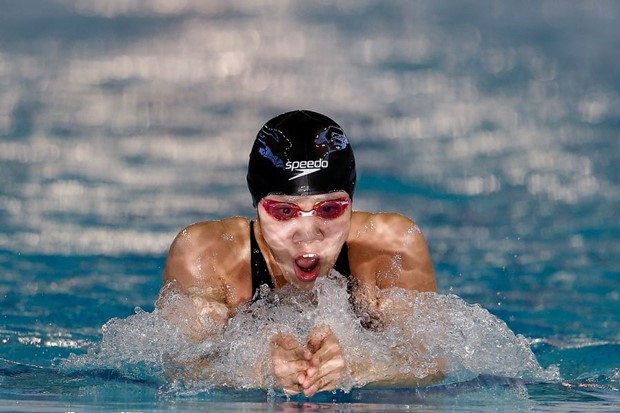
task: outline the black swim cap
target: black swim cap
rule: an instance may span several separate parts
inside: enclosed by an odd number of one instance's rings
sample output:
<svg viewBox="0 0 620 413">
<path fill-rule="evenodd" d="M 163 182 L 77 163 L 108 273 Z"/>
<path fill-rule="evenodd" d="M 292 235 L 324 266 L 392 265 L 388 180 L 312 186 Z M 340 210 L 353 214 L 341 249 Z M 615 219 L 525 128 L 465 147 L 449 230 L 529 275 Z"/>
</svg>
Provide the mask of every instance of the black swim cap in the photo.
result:
<svg viewBox="0 0 620 413">
<path fill-rule="evenodd" d="M 355 187 L 356 179 L 355 159 L 347 137 L 340 126 L 327 116 L 307 110 L 299 110 L 282 114 L 268 121 L 258 133 L 250 154 L 247 178 L 248 185 L 255 207 L 264 196 L 271 194 L 296 195 L 314 195 L 344 190 L 352 198 Z"/>
</svg>

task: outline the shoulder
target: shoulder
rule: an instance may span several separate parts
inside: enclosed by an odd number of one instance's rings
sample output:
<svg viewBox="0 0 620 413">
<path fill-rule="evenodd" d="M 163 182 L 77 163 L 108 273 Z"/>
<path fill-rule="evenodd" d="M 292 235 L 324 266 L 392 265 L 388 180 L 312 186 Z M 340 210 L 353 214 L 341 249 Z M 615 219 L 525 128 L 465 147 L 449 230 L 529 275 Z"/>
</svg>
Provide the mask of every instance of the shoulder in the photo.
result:
<svg viewBox="0 0 620 413">
<path fill-rule="evenodd" d="M 180 231 L 175 238 L 169 250 L 169 256 L 172 254 L 191 255 L 200 254 L 205 250 L 209 250 L 232 243 L 233 244 L 241 242 L 249 237 L 249 219 L 240 217 L 234 217 L 221 220 L 206 221 L 193 224 Z"/>
<path fill-rule="evenodd" d="M 351 225 L 351 229 L 349 238 L 353 240 L 376 239 L 377 236 L 381 236 L 383 241 L 389 241 L 390 244 L 394 242 L 399 242 L 403 240 L 415 238 L 417 236 L 422 236 L 421 232 L 415 222 L 411 219 L 403 215 L 395 213 L 372 213 L 359 211 L 355 211 L 352 216 Z"/>
<path fill-rule="evenodd" d="M 403 215 L 394 213 L 372 213 L 355 211 L 352 216 L 351 227 L 348 239 L 350 250 L 351 265 L 358 268 L 366 274 L 361 274 L 357 278 L 373 279 L 377 286 L 381 288 L 400 287 L 420 291 L 432 291 L 436 289 L 436 284 L 432 262 L 426 241 L 422 232 L 413 220 Z"/>
<path fill-rule="evenodd" d="M 217 273 L 226 274 L 230 268 L 238 265 L 239 261 L 245 258 L 241 252 L 247 249 L 249 255 L 249 248 L 244 248 L 249 242 L 249 219 L 241 217 L 234 217 L 221 220 L 206 221 L 193 224 L 180 231 L 175 238 L 170 247 L 164 272 L 164 282 L 176 281 L 183 290 L 202 281 L 213 283 L 213 275 Z"/>
</svg>

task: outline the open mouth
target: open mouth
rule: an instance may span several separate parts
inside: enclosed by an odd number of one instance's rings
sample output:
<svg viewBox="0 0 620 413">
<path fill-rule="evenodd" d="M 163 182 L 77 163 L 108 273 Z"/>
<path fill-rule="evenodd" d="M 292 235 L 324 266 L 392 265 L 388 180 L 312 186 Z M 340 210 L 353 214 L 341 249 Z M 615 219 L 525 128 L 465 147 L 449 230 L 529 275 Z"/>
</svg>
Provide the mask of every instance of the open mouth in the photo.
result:
<svg viewBox="0 0 620 413">
<path fill-rule="evenodd" d="M 307 253 L 300 256 L 295 259 L 295 271 L 298 279 L 305 282 L 309 282 L 313 281 L 317 278 L 319 274 L 320 265 L 320 255 L 312 253 Z"/>
</svg>

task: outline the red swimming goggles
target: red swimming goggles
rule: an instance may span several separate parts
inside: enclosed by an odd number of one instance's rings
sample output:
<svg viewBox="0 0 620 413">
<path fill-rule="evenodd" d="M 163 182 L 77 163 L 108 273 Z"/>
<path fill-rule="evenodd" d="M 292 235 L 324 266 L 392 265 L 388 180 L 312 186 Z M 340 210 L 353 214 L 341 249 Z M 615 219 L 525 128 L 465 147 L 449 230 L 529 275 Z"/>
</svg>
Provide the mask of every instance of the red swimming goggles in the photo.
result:
<svg viewBox="0 0 620 413">
<path fill-rule="evenodd" d="M 310 216 L 317 216 L 324 219 L 334 219 L 340 217 L 344 213 L 351 202 L 351 198 L 341 198 L 333 200 L 328 200 L 316 203 L 310 211 L 303 211 L 297 204 L 271 200 L 264 198 L 259 202 L 269 215 L 278 220 L 288 220 L 299 217 Z"/>
</svg>

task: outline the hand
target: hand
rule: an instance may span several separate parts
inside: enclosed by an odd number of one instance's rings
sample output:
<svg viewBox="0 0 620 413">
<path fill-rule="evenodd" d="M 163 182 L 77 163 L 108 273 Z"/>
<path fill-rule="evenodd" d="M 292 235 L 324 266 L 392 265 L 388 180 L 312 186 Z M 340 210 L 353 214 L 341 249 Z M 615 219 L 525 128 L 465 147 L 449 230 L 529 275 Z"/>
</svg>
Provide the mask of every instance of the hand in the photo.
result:
<svg viewBox="0 0 620 413">
<path fill-rule="evenodd" d="M 309 363 L 309 367 L 300 382 L 303 392 L 306 397 L 310 397 L 321 391 L 327 391 L 335 389 L 341 378 L 345 369 L 345 363 L 342 350 L 337 338 L 329 327 L 324 324 L 315 328 L 308 336 L 308 350 L 305 354 L 305 360 Z"/>
<path fill-rule="evenodd" d="M 296 338 L 288 334 L 280 333 L 273 337 L 271 343 L 271 354 L 275 377 L 288 395 L 294 395 L 299 393 L 303 390 L 302 385 L 306 380 L 306 373 L 310 366 L 309 360 L 313 358 L 309 350 L 299 344 Z"/>
</svg>

